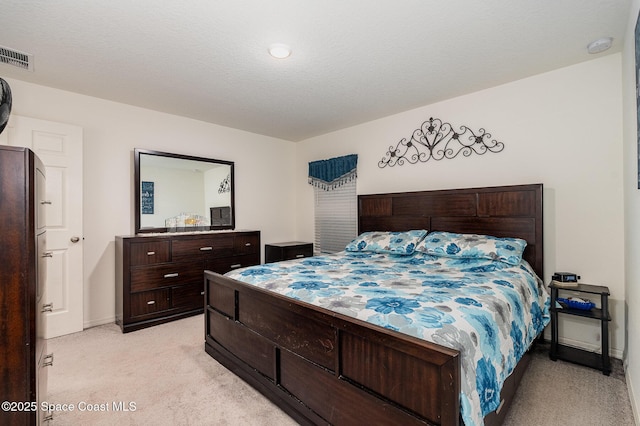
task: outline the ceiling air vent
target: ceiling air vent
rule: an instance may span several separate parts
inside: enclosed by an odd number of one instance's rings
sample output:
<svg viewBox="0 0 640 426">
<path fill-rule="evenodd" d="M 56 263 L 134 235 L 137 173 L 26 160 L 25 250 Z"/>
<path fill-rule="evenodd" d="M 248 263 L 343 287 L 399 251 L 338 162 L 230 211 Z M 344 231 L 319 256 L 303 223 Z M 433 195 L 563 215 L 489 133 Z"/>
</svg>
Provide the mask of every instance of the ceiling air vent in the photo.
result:
<svg viewBox="0 0 640 426">
<path fill-rule="evenodd" d="M 25 53 L 12 49 L 0 46 L 0 63 L 9 64 L 28 71 L 33 71 L 33 55 Z"/>
</svg>

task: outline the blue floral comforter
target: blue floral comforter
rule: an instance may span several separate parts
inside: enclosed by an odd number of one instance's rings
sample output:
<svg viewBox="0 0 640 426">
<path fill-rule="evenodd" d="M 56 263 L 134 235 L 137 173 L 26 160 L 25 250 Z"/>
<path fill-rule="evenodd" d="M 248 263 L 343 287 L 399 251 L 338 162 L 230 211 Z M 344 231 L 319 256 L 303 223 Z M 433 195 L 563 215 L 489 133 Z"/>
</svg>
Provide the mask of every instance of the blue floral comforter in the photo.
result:
<svg viewBox="0 0 640 426">
<path fill-rule="evenodd" d="M 466 425 L 481 425 L 486 414 L 498 408 L 500 401 L 500 388 L 534 339 L 549 322 L 549 297 L 541 281 L 524 260 L 517 267 L 498 261 L 483 259 L 460 259 L 434 256 L 418 252 L 408 256 L 346 251 L 335 254 L 256 266 L 232 271 L 226 276 L 390 329 L 459 350 L 461 354 L 461 414 Z"/>
</svg>

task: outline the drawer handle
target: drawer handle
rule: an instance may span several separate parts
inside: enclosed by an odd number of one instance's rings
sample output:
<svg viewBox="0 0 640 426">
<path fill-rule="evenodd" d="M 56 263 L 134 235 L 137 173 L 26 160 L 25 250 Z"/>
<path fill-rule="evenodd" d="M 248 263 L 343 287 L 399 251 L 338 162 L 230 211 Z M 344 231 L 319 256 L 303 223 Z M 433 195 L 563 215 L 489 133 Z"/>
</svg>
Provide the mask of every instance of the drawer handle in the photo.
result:
<svg viewBox="0 0 640 426">
<path fill-rule="evenodd" d="M 146 255 L 151 256 L 156 254 L 155 251 L 150 251 L 146 253 L 148 254 Z"/>
<path fill-rule="evenodd" d="M 245 243 L 246 248 L 247 247 L 249 247 L 253 244 L 249 242 Z"/>
<path fill-rule="evenodd" d="M 43 258 L 52 258 L 53 256 L 53 252 L 44 252 L 42 255 Z"/>
<path fill-rule="evenodd" d="M 51 354 L 49 354 L 44 357 L 42 366 L 45 367 L 49 366 L 53 366 L 53 363 L 54 357 L 52 352 Z"/>
<path fill-rule="evenodd" d="M 202 290 L 201 295 L 205 295 L 205 292 L 203 291 Z"/>
<path fill-rule="evenodd" d="M 165 273 L 164 278 L 171 278 L 178 277 L 179 275 L 179 273 L 168 273 L 170 274 L 166 274 Z"/>
<path fill-rule="evenodd" d="M 201 246 L 200 251 L 209 251 L 213 250 L 213 247 L 209 246 L 207 247 L 202 247 Z"/>
<path fill-rule="evenodd" d="M 42 308 L 41 312 L 43 313 L 48 312 L 52 312 L 53 310 L 53 303 L 47 303 L 42 306 Z"/>
<path fill-rule="evenodd" d="M 152 301 L 148 301 L 147 304 L 150 305 L 154 305 L 156 303 L 155 300 L 150 300 Z"/>
<path fill-rule="evenodd" d="M 243 265 L 239 264 L 233 264 L 235 265 L 231 265 L 230 268 L 233 269 L 239 268 Z"/>
<path fill-rule="evenodd" d="M 298 254 L 297 253 L 296 258 L 301 258 L 305 257 L 304 254 Z"/>
<path fill-rule="evenodd" d="M 41 203 L 39 204 L 46 205 L 50 205 L 53 203 L 49 200 L 43 200 L 39 202 Z"/>
</svg>

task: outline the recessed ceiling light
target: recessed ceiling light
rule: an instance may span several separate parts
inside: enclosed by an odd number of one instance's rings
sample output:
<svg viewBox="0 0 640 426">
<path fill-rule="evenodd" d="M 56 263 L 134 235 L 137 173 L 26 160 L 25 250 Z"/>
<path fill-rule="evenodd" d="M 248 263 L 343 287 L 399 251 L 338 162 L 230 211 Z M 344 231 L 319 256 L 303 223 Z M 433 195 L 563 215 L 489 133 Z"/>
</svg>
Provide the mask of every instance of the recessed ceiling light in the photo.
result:
<svg viewBox="0 0 640 426">
<path fill-rule="evenodd" d="M 605 37 L 596 40 L 590 43 L 587 47 L 588 53 L 593 54 L 600 53 L 607 50 L 612 46 L 613 38 L 611 37 Z"/>
<path fill-rule="evenodd" d="M 270 45 L 268 50 L 270 55 L 278 59 L 284 59 L 290 56 L 291 54 L 291 48 L 287 45 L 279 43 L 278 43 Z"/>
</svg>

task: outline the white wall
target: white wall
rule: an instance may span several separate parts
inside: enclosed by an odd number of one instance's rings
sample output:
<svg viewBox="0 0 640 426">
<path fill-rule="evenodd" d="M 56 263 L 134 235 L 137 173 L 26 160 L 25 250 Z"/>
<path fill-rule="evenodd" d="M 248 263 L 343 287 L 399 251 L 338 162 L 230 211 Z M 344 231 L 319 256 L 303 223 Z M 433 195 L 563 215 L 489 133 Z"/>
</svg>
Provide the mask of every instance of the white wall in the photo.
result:
<svg viewBox="0 0 640 426">
<path fill-rule="evenodd" d="M 626 41 L 623 53 L 624 132 L 624 174 L 626 255 L 625 259 L 626 301 L 627 310 L 626 325 L 627 334 L 625 363 L 628 388 L 637 423 L 640 422 L 640 314 L 637 308 L 640 304 L 640 236 L 640 191 L 638 187 L 639 166 L 638 161 L 638 144 L 636 95 L 635 54 L 634 31 L 640 7 L 640 0 L 633 0 L 626 35 Z"/>
<path fill-rule="evenodd" d="M 141 148 L 235 161 L 235 180 L 236 224 L 238 229 L 254 229 L 262 231 L 262 243 L 293 240 L 295 236 L 294 187 L 291 182 L 294 175 L 295 145 L 290 142 L 184 118 L 27 83 L 13 79 L 8 79 L 13 95 L 13 114 L 82 126 L 84 133 L 84 309 L 84 327 L 115 321 L 115 259 L 114 236 L 133 233 L 133 148 Z"/>
<path fill-rule="evenodd" d="M 621 54 L 612 54 L 580 64 L 413 110 L 300 142 L 297 148 L 298 216 L 298 239 L 312 240 L 313 190 L 305 181 L 307 162 L 354 153 L 358 154 L 358 194 L 498 185 L 544 183 L 545 282 L 554 271 L 574 271 L 582 276 L 582 282 L 609 286 L 611 293 L 610 301 L 613 319 L 610 329 L 613 354 L 621 358 L 624 344 L 624 238 L 623 215 Z M 503 152 L 379 169 L 378 164 L 389 148 L 403 138 L 410 138 L 413 131 L 431 117 L 441 118 L 457 127 L 465 125 L 475 129 L 484 128 L 505 145 Z M 565 342 L 593 350 L 600 347 L 598 324 L 584 319 L 563 318 L 560 331 Z"/>
</svg>

